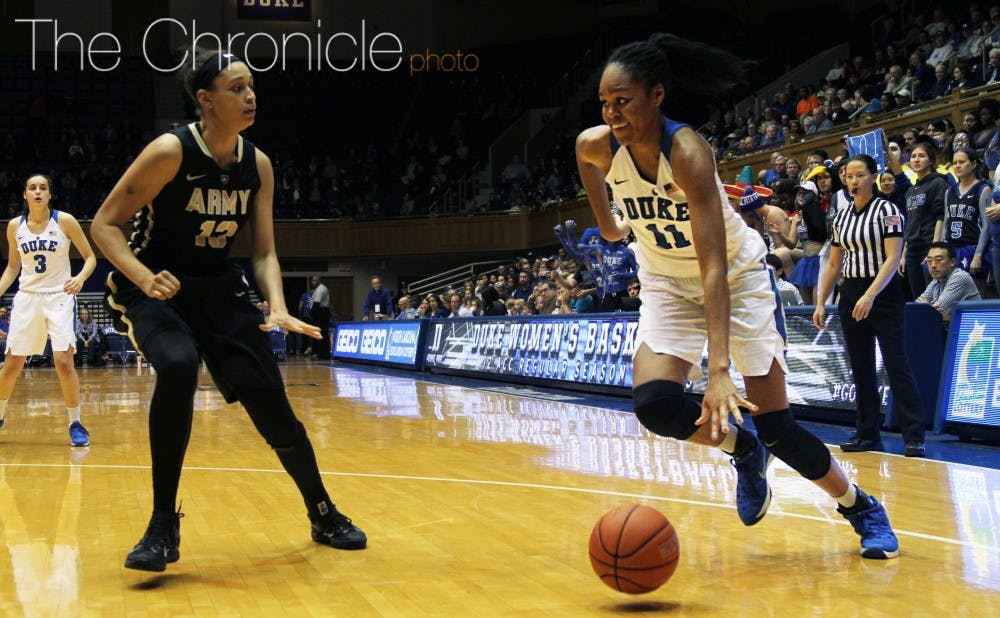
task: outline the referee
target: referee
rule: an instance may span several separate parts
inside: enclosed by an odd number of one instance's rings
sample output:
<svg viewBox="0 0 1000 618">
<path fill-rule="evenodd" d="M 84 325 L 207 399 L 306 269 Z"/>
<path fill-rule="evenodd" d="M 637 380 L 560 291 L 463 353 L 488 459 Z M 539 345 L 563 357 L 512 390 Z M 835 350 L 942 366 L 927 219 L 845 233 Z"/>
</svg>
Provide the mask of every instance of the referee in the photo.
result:
<svg viewBox="0 0 1000 618">
<path fill-rule="evenodd" d="M 895 204 L 873 193 L 877 173 L 876 162 L 869 155 L 856 155 L 847 162 L 846 185 L 852 197 L 849 207 L 840 210 L 834 219 L 832 247 L 829 261 L 821 278 L 817 299 L 827 298 L 838 279 L 843 275 L 838 310 L 856 386 L 857 418 L 855 435 L 839 447 L 846 452 L 885 450 L 880 435 L 880 400 L 876 386 L 875 340 L 878 340 L 900 418 L 906 456 L 924 457 L 924 428 L 922 404 L 904 351 L 903 326 L 905 299 L 901 283 L 895 276 L 899 264 L 903 240 L 904 218 Z M 817 303 L 813 317 L 814 324 L 821 329 L 825 329 L 825 307 Z"/>
</svg>

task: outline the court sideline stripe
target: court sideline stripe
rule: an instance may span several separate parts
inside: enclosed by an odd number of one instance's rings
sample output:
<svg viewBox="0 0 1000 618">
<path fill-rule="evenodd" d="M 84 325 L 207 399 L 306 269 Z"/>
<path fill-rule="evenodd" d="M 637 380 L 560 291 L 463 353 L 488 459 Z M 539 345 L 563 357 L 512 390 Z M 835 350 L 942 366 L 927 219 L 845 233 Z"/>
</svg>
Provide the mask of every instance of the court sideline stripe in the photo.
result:
<svg viewBox="0 0 1000 618">
<path fill-rule="evenodd" d="M 368 473 L 338 472 L 320 472 L 325 476 L 334 476 L 453 483 L 510 487 L 593 494 L 718 508 L 735 509 L 735 506 L 711 502 L 616 491 L 532 483 L 475 479 L 465 479 Z M 1000 553 L 1000 548 L 972 542 L 911 531 L 894 529 L 897 535 L 933 541 L 996 553 Z M 32 468 L 63 468 L 73 467 L 88 468 L 149 470 L 149 466 L 104 464 L 86 465 L 62 464 L 0 463 L 0 467 L 11 468 L 21 467 Z M 268 469 L 185 466 L 185 471 L 275 473 L 288 474 L 282 469 Z M 785 512 L 776 515 L 846 526 L 851 525 L 847 522 L 818 516 Z"/>
</svg>

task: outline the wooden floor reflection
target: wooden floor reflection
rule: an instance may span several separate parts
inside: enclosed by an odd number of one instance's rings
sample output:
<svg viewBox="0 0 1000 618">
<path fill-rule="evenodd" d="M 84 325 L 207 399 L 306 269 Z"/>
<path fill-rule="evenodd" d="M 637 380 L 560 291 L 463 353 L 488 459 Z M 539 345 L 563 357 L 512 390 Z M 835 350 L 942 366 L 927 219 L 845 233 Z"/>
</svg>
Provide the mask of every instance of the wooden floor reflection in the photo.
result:
<svg viewBox="0 0 1000 618">
<path fill-rule="evenodd" d="M 776 495 L 769 515 L 753 529 L 740 526 L 733 506 L 734 474 L 726 457 L 707 449 L 649 437 L 629 414 L 601 408 L 387 376 L 343 367 L 292 364 L 285 368 L 291 402 L 308 428 L 334 500 L 370 535 L 369 550 L 343 553 L 310 542 L 304 508 L 294 487 L 239 406 L 227 406 L 204 374 L 180 495 L 183 501 L 181 560 L 160 576 L 122 569 L 123 556 L 143 532 L 151 504 L 145 408 L 154 383 L 147 368 L 82 370 L 84 422 L 93 435 L 90 448 L 73 450 L 53 370 L 27 370 L 7 408 L 7 424 L 0 433 L 0 614 L 7 616 L 93 615 L 120 616 L 603 616 L 622 614 L 690 616 L 1000 616 L 1000 474 L 995 470 L 867 453 L 840 456 L 849 474 L 886 504 L 902 543 L 902 557 L 884 563 L 859 558 L 857 538 L 826 497 L 782 465 L 770 471 Z M 670 583 L 650 594 L 634 598 L 607 589 L 591 571 L 586 552 L 591 525 L 607 510 L 631 500 L 662 510 L 678 528 L 682 563 Z"/>
</svg>

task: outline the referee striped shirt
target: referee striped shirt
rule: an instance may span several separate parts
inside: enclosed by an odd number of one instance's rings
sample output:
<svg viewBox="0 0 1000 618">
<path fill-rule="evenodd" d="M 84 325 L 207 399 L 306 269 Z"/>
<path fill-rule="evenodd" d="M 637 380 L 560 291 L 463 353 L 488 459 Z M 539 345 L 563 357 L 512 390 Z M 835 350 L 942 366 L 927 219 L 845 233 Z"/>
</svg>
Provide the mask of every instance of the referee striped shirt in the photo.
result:
<svg viewBox="0 0 1000 618">
<path fill-rule="evenodd" d="M 841 247 L 843 251 L 843 268 L 842 273 L 845 278 L 875 278 L 886 259 L 885 238 L 902 237 L 904 228 L 905 218 L 897 206 L 892 202 L 880 197 L 873 197 L 863 209 L 857 212 L 855 203 L 852 199 L 847 208 L 843 208 L 834 216 L 832 245 Z"/>
</svg>

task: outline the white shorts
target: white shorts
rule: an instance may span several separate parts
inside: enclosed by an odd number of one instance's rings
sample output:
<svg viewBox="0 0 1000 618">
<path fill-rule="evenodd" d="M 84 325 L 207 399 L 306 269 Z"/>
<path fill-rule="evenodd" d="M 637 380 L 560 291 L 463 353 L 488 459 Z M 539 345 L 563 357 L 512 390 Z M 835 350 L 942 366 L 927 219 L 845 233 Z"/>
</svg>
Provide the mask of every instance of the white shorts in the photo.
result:
<svg viewBox="0 0 1000 618">
<path fill-rule="evenodd" d="M 56 352 L 70 350 L 75 352 L 76 341 L 75 332 L 75 297 L 64 292 L 40 293 L 17 291 L 11 308 L 10 327 L 7 340 L 7 353 L 18 356 L 40 355 L 44 353 L 47 338 L 51 338 L 52 350 Z"/>
<path fill-rule="evenodd" d="M 759 376 L 768 374 L 775 358 L 786 375 L 788 370 L 784 355 L 785 343 L 776 326 L 775 318 L 776 300 L 770 272 L 764 261 L 766 250 L 761 239 L 752 230 L 736 258 L 729 264 L 728 275 L 731 307 L 729 353 L 735 369 L 744 376 Z M 679 279 L 664 277 L 640 270 L 641 300 L 639 324 L 636 335 L 636 349 L 644 342 L 655 353 L 673 355 L 700 369 L 707 340 L 707 328 L 704 304 L 704 290 L 700 277 Z"/>
</svg>

